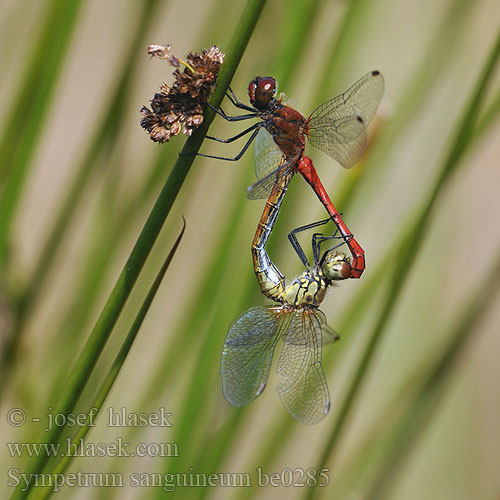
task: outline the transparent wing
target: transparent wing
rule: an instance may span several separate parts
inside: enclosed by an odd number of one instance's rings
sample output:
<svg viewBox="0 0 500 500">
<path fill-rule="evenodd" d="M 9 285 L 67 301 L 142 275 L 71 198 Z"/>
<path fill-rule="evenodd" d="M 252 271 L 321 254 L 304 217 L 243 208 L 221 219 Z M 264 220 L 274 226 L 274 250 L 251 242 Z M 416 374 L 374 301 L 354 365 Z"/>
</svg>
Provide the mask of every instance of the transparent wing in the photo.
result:
<svg viewBox="0 0 500 500">
<path fill-rule="evenodd" d="M 277 373 L 282 376 L 277 388 L 282 403 L 293 417 L 304 424 L 313 424 L 319 422 L 328 412 L 330 408 L 330 402 L 328 388 L 321 361 L 322 329 L 326 322 L 324 315 L 320 310 L 314 311 L 297 311 L 291 314 L 293 318 L 284 340 L 284 345 L 278 362 Z"/>
<path fill-rule="evenodd" d="M 286 326 L 288 314 L 282 314 L 282 307 L 255 307 L 250 309 L 232 323 L 226 337 L 223 350 L 221 364 L 221 373 L 224 396 L 228 402 L 235 406 L 241 406 L 245 405 L 261 394 L 265 387 L 270 369 L 274 348 L 279 337 Z"/>
<path fill-rule="evenodd" d="M 254 167 L 257 180 L 262 179 L 277 168 L 280 165 L 283 154 L 269 133 L 265 128 L 260 128 L 254 143 Z"/>
<path fill-rule="evenodd" d="M 270 134 L 262 127 L 257 134 L 254 146 L 254 166 L 257 180 L 258 181 L 247 188 L 247 198 L 252 200 L 259 199 L 266 199 L 269 195 L 278 175 L 284 156 L 281 151 L 275 143 Z"/>
<path fill-rule="evenodd" d="M 336 342 L 340 339 L 340 335 L 325 322 L 322 326 L 322 344 L 323 346 L 331 344 Z M 317 311 L 322 314 L 324 314 L 320 311 Z"/>
<path fill-rule="evenodd" d="M 308 128 L 307 133 L 310 143 L 323 151 L 341 164 L 344 168 L 349 168 L 359 161 L 366 145 L 366 128 L 376 112 L 384 91 L 384 81 L 382 76 L 379 72 L 375 71 L 364 76 L 344 93 L 326 102 L 313 111 L 308 120 Z"/>
<path fill-rule="evenodd" d="M 251 200 L 268 198 L 272 190 L 273 186 L 279 178 L 280 176 L 285 175 L 293 168 L 293 161 L 285 161 L 285 157 L 282 155 L 278 162 L 274 164 L 274 168 L 269 173 L 247 188 L 247 198 Z"/>
</svg>

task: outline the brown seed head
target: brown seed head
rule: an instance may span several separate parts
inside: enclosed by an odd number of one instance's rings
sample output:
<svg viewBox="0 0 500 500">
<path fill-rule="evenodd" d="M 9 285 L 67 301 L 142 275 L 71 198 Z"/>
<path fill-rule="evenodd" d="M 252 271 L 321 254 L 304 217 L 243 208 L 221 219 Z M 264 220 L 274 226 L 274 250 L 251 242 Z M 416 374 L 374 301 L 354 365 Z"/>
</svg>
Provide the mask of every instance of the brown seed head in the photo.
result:
<svg viewBox="0 0 500 500">
<path fill-rule="evenodd" d="M 170 137 L 179 133 L 182 125 L 184 134 L 190 136 L 195 129 L 200 126 L 203 121 L 203 109 L 201 104 L 207 102 L 214 88 L 217 76 L 225 55 L 215 46 L 203 50 L 201 54 L 195 53 L 188 53 L 185 63 L 170 53 L 170 46 L 163 46 L 153 45 L 148 47 L 148 53 L 166 60 L 177 68 L 173 73 L 175 80 L 171 87 L 165 84 L 161 86 L 160 93 L 156 93 L 151 103 L 152 111 L 143 106 L 140 113 L 145 117 L 140 121 L 141 125 L 149 134 L 153 141 L 162 143 L 167 141 Z M 180 63 L 185 66 L 183 71 L 179 71 Z"/>
</svg>

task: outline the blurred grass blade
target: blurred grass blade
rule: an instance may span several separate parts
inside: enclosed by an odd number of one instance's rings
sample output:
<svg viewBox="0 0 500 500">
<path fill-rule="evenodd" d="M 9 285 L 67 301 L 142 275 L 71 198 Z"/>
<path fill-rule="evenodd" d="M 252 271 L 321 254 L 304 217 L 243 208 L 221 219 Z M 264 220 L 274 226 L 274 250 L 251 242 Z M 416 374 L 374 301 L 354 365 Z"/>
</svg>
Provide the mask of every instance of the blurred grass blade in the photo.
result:
<svg viewBox="0 0 500 500">
<path fill-rule="evenodd" d="M 53 0 L 48 3 L 46 16 L 38 40 L 31 45 L 34 48 L 21 78 L 18 92 L 4 121 L 3 130 L 0 140 L 0 150 L 2 154 L 0 165 L 0 178 L 2 182 L 0 201 L 0 269 L 4 269 L 8 258 L 10 229 L 17 206 L 45 120 L 61 71 L 61 67 L 64 61 L 78 17 L 81 0 Z"/>
<path fill-rule="evenodd" d="M 427 199 L 419 216 L 409 232 L 410 238 L 408 242 L 400 247 L 393 268 L 389 293 L 377 319 L 353 376 L 352 382 L 346 393 L 345 399 L 340 409 L 338 418 L 333 427 L 316 470 L 321 470 L 335 450 L 338 439 L 343 429 L 361 385 L 374 357 L 376 349 L 382 338 L 387 324 L 395 307 L 412 265 L 425 238 L 425 234 L 429 227 L 432 213 L 439 195 L 449 179 L 457 170 L 461 156 L 465 153 L 473 136 L 473 130 L 483 98 L 500 55 L 500 30 L 493 47 L 484 66 L 468 104 L 465 108 L 449 152 L 444 161 L 438 178 Z M 312 498 L 317 490 L 310 488 L 306 493 L 305 498 Z"/>
<path fill-rule="evenodd" d="M 125 339 L 102 384 L 89 408 L 87 413 L 92 411 L 95 421 L 121 370 L 127 357 L 159 287 L 183 237 L 186 225 L 184 218 L 183 221 L 183 226 L 178 236 L 150 288 L 129 330 Z M 86 425 L 80 427 L 77 433 L 72 440 L 72 448 L 78 449 L 80 444 L 85 438 L 92 427 L 89 424 L 93 422 L 89 420 Z M 60 459 L 50 473 L 54 475 L 59 474 L 63 474 L 71 463 L 73 456 L 69 454 Z M 54 490 L 50 487 L 40 491 L 40 493 L 34 497 L 38 500 L 44 500 L 51 497 Z"/>
<path fill-rule="evenodd" d="M 415 402 L 420 398 L 432 397 L 434 386 L 428 393 L 423 393 L 422 388 L 429 385 L 428 381 L 438 365 L 443 365 L 443 359 L 447 358 L 446 365 L 441 372 L 443 378 L 435 381 L 440 397 L 447 397 L 443 390 L 439 388 L 439 384 L 448 383 L 447 377 L 458 374 L 456 364 L 464 353 L 465 347 L 469 345 L 474 334 L 481 334 L 478 323 L 491 312 L 492 303 L 499 290 L 500 250 L 496 258 L 497 263 L 491 266 L 480 281 L 474 285 L 474 291 L 455 309 L 461 313 L 446 328 L 440 328 L 440 334 L 446 340 L 438 350 L 411 369 L 402 373 L 402 379 L 382 411 L 370 425 L 370 429 L 351 452 L 347 462 L 342 464 L 343 477 L 341 486 L 336 482 L 340 492 L 354 489 L 365 492 L 367 483 L 371 482 L 373 487 L 384 475 L 389 482 L 392 476 L 400 481 L 401 473 L 395 470 L 397 466 L 404 466 L 396 455 L 406 462 L 413 449 L 407 449 L 414 445 L 424 429 L 419 422 L 420 413 L 410 409 L 420 405 Z M 439 410 L 439 403 L 429 411 Z M 413 424 L 406 423 L 412 418 Z M 383 498 L 391 498 L 387 493 Z M 401 433 L 403 427 L 408 431 Z M 430 413 L 425 418 L 433 417 Z M 367 498 L 365 493 L 362 498 Z"/>
<path fill-rule="evenodd" d="M 219 471 L 222 463 L 226 456 L 234 441 L 234 437 L 244 422 L 243 415 L 243 411 L 237 411 L 221 427 L 216 434 L 211 437 L 207 444 L 206 453 L 200 454 L 196 457 L 198 463 L 194 463 L 194 470 L 202 470 L 208 472 L 212 472 Z M 193 499 L 203 499 L 210 495 L 211 492 L 209 487 L 205 486 L 198 489 L 194 492 Z"/>
<path fill-rule="evenodd" d="M 492 101 L 490 105 L 482 115 L 478 121 L 478 125 L 474 130 L 474 135 L 473 140 L 479 140 L 484 134 L 498 118 L 500 111 L 500 91 L 498 91 Z"/>
<path fill-rule="evenodd" d="M 276 49 L 274 59 L 277 66 L 275 73 L 275 77 L 279 84 L 280 88 L 287 89 L 290 83 L 292 77 L 296 71 L 297 64 L 306 47 L 306 42 L 310 37 L 310 35 L 316 24 L 315 19 L 318 14 L 320 0 L 310 0 L 307 2 L 300 0 L 293 0 L 288 3 L 287 9 L 283 12 L 283 19 L 281 22 L 281 36 L 279 45 Z"/>
<path fill-rule="evenodd" d="M 339 74 L 341 65 L 346 63 L 353 44 L 359 44 L 359 38 L 358 33 L 361 29 L 363 19 L 365 10 L 370 6 L 370 2 L 366 0 L 358 0 L 349 2 L 338 32 L 335 36 L 333 41 L 329 43 L 331 49 L 325 63 L 322 65 L 324 69 L 323 76 L 317 80 L 318 82 L 315 90 L 312 95 L 320 101 L 330 95 L 332 84 Z"/>
<path fill-rule="evenodd" d="M 444 74 L 447 67 L 453 63 L 453 46 L 458 37 L 463 36 L 467 24 L 466 20 L 470 17 L 472 8 L 478 5 L 468 0 L 453 0 L 448 5 L 432 37 L 427 45 L 426 49 L 417 66 L 410 77 L 395 107 L 393 116 L 388 122 L 386 129 L 381 135 L 381 139 L 375 146 L 373 155 L 370 162 L 378 167 L 397 138 L 401 137 L 425 108 L 423 104 L 429 97 L 430 92 L 436 84 L 436 80 Z M 440 50 L 435 49 L 440 46 Z"/>
<path fill-rule="evenodd" d="M 449 5 L 428 44 L 424 54 L 408 81 L 410 82 L 398 100 L 393 116 L 384 126 L 366 160 L 366 167 L 376 164 L 377 174 L 386 162 L 385 158 L 389 150 L 415 119 L 419 109 L 424 109 L 422 102 L 428 95 L 437 78 L 452 61 L 451 52 L 454 40 L 459 36 L 464 27 L 463 21 L 469 14 L 473 4 L 467 0 L 454 0 Z M 380 287 L 380 277 L 386 275 L 387 262 L 393 261 L 396 248 L 405 247 L 410 243 L 412 222 L 418 214 L 412 214 L 403 223 L 400 229 L 394 231 L 394 240 L 387 245 L 387 250 L 383 256 L 379 257 L 375 268 L 363 278 L 361 290 L 354 300 L 350 302 L 342 315 L 344 319 L 340 331 L 353 331 L 356 323 L 362 319 L 362 315 L 356 314 L 360 307 L 371 299 Z M 362 177 L 351 175 L 350 180 L 336 196 L 338 206 L 346 212 Z M 329 72 L 318 90 L 327 89 L 333 73 Z M 490 117 L 496 108 L 492 105 Z M 491 124 L 492 116 L 485 124 Z M 487 129 L 481 127 L 481 135 Z M 351 22 L 348 15 L 346 23 Z M 435 50 L 438 45 L 442 50 Z M 347 32 L 351 29 L 344 27 Z"/>
<path fill-rule="evenodd" d="M 157 200 L 118 279 L 64 387 L 59 400 L 54 409 L 54 413 L 66 415 L 71 412 L 79 398 L 96 363 L 127 300 L 188 173 L 195 158 L 194 154 L 198 151 L 216 112 L 208 109 L 202 124 L 187 140 Z M 212 106 L 218 108 L 237 67 L 266 0 L 249 0 L 237 29 L 217 80 L 217 84 L 210 102 Z M 39 456 L 30 458 L 25 472 L 30 475 L 43 469 L 48 457 Z M 62 432 L 62 428 L 55 428 L 48 432 L 43 432 L 39 443 L 55 443 Z M 23 484 L 18 484 L 11 497 L 12 500 L 18 500 L 26 498 L 27 491 L 23 491 Z"/>
<path fill-rule="evenodd" d="M 130 227 L 138 219 L 137 207 L 147 205 L 159 183 L 160 177 L 164 177 L 164 166 L 173 154 L 169 148 L 155 158 L 149 168 L 150 173 L 146 182 L 126 203 L 121 203 L 118 210 L 111 214 L 108 206 L 111 190 L 115 189 L 116 183 L 112 180 L 108 180 L 109 186 L 102 194 L 100 205 L 96 210 L 97 214 L 93 223 L 94 228 L 92 237 L 87 240 L 88 247 L 85 253 L 85 259 L 80 266 L 80 273 L 75 279 L 75 289 L 71 301 L 60 316 L 52 340 L 54 347 L 69 352 L 74 351 L 74 346 L 79 344 L 84 333 L 87 322 L 98 302 L 102 289 L 106 283 L 105 278 L 108 274 L 118 250 L 122 248 L 123 240 L 130 235 Z M 60 363 L 52 377 L 52 395 L 46 399 L 53 401 L 57 399 L 57 395 L 60 391 L 59 382 L 67 371 L 66 364 Z M 71 337 L 66 334 L 70 328 L 75 333 Z"/>
<path fill-rule="evenodd" d="M 365 498 L 370 500 L 391 498 L 390 489 L 394 479 L 401 477 L 401 469 L 407 462 L 412 448 L 420 434 L 426 427 L 438 408 L 451 373 L 473 334 L 477 332 L 477 325 L 484 316 L 499 291 L 500 283 L 500 251 L 496 258 L 496 262 L 487 274 L 465 305 L 456 309 L 463 312 L 451 334 L 447 335 L 449 342 L 423 380 L 411 405 L 397 424 L 391 431 L 391 439 L 392 445 L 388 446 L 388 455 L 383 459 L 384 464 L 381 470 Z"/>
<path fill-rule="evenodd" d="M 131 38 L 130 44 L 124 55 L 121 72 L 107 108 L 103 113 L 101 120 L 97 125 L 94 135 L 87 149 L 77 167 L 74 178 L 65 195 L 57 214 L 53 225 L 49 232 L 40 252 L 32 274 L 27 281 L 16 302 L 14 321 L 6 344 L 2 352 L 0 367 L 3 379 L 7 379 L 11 366 L 15 363 L 17 348 L 20 342 L 29 313 L 40 292 L 54 262 L 59 248 L 81 200 L 92 174 L 97 166 L 99 157 L 107 149 L 111 149 L 116 142 L 125 123 L 123 117 L 127 107 L 127 102 L 134 82 L 134 78 L 139 60 L 139 53 L 144 52 L 144 38 L 156 12 L 156 8 L 159 4 L 159 0 L 145 0 L 138 21 L 135 32 Z"/>
</svg>

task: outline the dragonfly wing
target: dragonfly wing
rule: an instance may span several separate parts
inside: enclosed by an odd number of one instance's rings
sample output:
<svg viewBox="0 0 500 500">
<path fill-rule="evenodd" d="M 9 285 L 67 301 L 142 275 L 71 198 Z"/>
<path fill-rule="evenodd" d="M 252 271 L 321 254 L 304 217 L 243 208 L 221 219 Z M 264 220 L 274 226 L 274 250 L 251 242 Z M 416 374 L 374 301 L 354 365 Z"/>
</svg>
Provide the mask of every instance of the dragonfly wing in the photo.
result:
<svg viewBox="0 0 500 500">
<path fill-rule="evenodd" d="M 366 129 L 365 125 L 354 117 L 340 118 L 335 119 L 329 118 L 317 120 L 315 124 L 322 133 L 316 133 L 313 128 L 308 136 L 311 144 L 327 154 L 345 168 L 349 168 L 355 165 L 360 159 L 366 146 L 367 140 Z"/>
<path fill-rule="evenodd" d="M 384 81 L 382 75 L 378 72 L 371 72 L 363 77 L 344 93 L 326 102 L 313 111 L 308 120 L 308 128 L 307 133 L 310 143 L 326 153 L 346 168 L 353 166 L 360 158 L 366 145 L 366 127 L 374 116 L 383 94 L 384 88 Z"/>
<path fill-rule="evenodd" d="M 274 164 L 274 168 L 269 173 L 247 188 L 247 198 L 251 200 L 260 199 L 268 199 L 274 185 L 280 176 L 288 172 L 291 167 L 292 169 L 292 161 L 285 161 L 283 154 L 278 162 Z"/>
<path fill-rule="evenodd" d="M 283 163 L 284 155 L 275 143 L 270 134 L 262 127 L 258 133 L 255 141 L 254 150 L 254 166 L 257 179 L 257 182 L 247 188 L 247 198 L 251 200 L 262 199 L 267 199 L 276 180 L 282 163 Z"/>
<path fill-rule="evenodd" d="M 331 344 L 336 342 L 340 339 L 340 335 L 333 329 L 328 325 L 326 324 L 326 320 L 325 318 L 325 322 L 322 326 L 322 344 L 323 346 Z M 319 313 L 323 314 L 320 310 L 316 312 Z"/>
<path fill-rule="evenodd" d="M 260 128 L 254 144 L 254 167 L 257 180 L 261 180 L 276 169 L 280 165 L 283 154 L 269 133 L 265 128 Z"/>
<path fill-rule="evenodd" d="M 266 199 L 268 198 L 271 192 L 272 188 L 276 181 L 278 177 L 280 168 L 278 167 L 273 171 L 247 188 L 246 195 L 249 200 Z"/>
<path fill-rule="evenodd" d="M 280 398 L 289 413 L 296 419 L 305 424 L 313 424 L 319 422 L 328 412 L 330 408 L 330 402 L 328 388 L 321 361 L 322 341 L 322 329 L 326 322 L 324 314 L 319 311 L 302 311 L 293 313 L 293 318 L 287 333 L 283 336 L 284 344 L 277 367 L 277 373 L 282 376 L 277 388 Z"/>
<path fill-rule="evenodd" d="M 265 387 L 270 369 L 274 349 L 282 329 L 283 320 L 287 315 L 280 314 L 282 307 L 255 307 L 250 309 L 232 323 L 226 337 L 223 350 L 221 364 L 221 372 L 224 396 L 228 402 L 235 406 L 241 406 L 245 405 L 261 394 Z"/>
</svg>

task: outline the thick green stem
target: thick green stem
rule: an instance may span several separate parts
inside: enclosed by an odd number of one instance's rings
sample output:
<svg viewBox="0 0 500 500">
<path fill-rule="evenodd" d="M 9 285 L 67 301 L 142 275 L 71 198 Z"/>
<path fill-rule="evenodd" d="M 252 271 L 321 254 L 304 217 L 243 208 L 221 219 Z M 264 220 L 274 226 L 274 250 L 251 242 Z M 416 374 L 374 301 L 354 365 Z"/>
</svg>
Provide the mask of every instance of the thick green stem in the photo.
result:
<svg viewBox="0 0 500 500">
<path fill-rule="evenodd" d="M 194 154 L 199 150 L 215 113 L 208 109 L 203 123 L 186 142 L 154 206 L 118 279 L 61 393 L 61 397 L 54 409 L 56 414 L 69 414 L 75 406 L 112 331 L 165 221 L 195 158 Z M 266 0 L 249 0 L 235 34 L 221 70 L 211 103 L 215 107 L 219 106 L 238 65 Z M 30 459 L 25 472 L 30 475 L 42 471 L 49 457 L 41 455 Z M 63 428 L 57 426 L 49 432 L 43 432 L 39 443 L 54 443 L 59 439 Z M 18 500 L 26 498 L 27 494 L 21 483 L 13 492 L 10 500 Z"/>
</svg>

